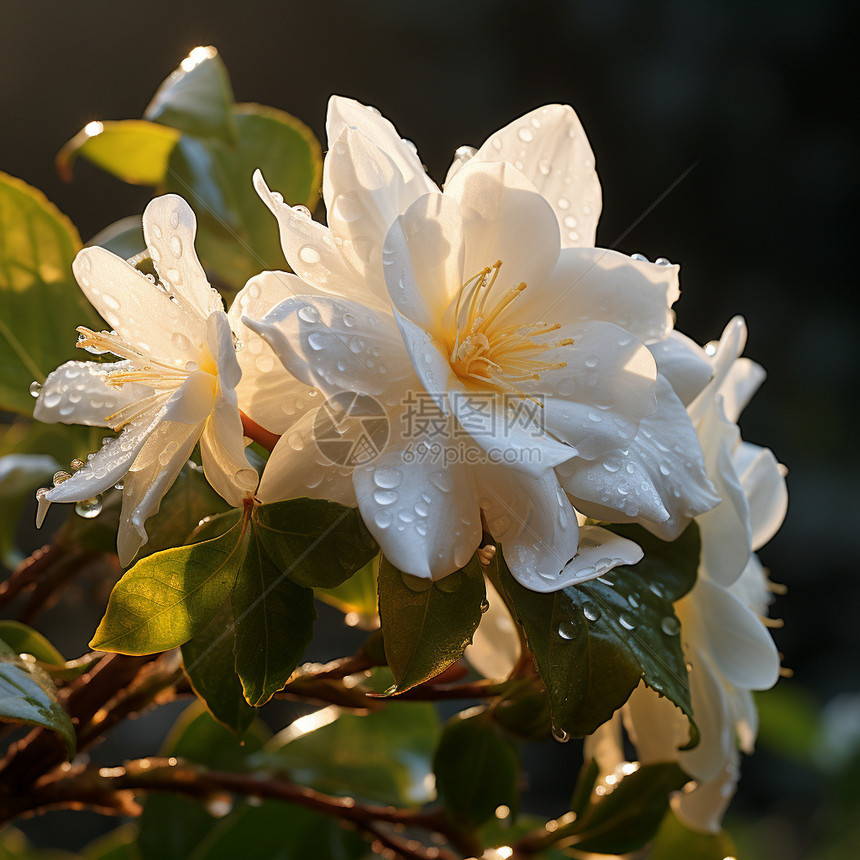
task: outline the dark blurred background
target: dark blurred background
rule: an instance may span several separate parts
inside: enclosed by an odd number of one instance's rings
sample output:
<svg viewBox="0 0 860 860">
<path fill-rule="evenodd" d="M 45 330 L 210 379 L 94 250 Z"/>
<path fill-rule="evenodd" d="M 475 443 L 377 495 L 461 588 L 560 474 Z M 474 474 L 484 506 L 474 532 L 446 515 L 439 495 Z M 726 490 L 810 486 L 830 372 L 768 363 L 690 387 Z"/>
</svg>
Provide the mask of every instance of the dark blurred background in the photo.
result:
<svg viewBox="0 0 860 860">
<path fill-rule="evenodd" d="M 457 145 L 479 145 L 492 131 L 543 102 L 568 102 L 578 111 L 595 151 L 605 202 L 597 244 L 681 262 L 683 296 L 676 306 L 679 328 L 701 342 L 716 338 L 731 315 L 744 314 L 751 330 L 747 354 L 766 366 L 769 379 L 742 419 L 745 438 L 769 446 L 789 468 L 790 508 L 784 529 L 760 555 L 775 577 L 791 589 L 772 610 L 786 625 L 774 633 L 794 676 L 766 709 L 760 755 L 747 762 L 733 815 L 755 844 L 770 846 L 761 857 L 803 857 L 828 823 L 831 779 L 860 737 L 860 601 L 858 505 L 858 303 L 855 246 L 858 179 L 856 65 L 858 4 L 836 0 L 614 0 L 522 3 L 506 0 L 317 2 L 129 3 L 101 0 L 72 3 L 0 0 L 0 168 L 38 186 L 75 221 L 85 239 L 120 217 L 141 211 L 149 195 L 79 162 L 74 184 L 64 185 L 53 170 L 53 157 L 62 144 L 90 120 L 139 117 L 160 82 L 196 44 L 215 44 L 231 72 L 236 99 L 274 105 L 300 117 L 323 137 L 326 98 L 333 92 L 354 96 L 381 109 L 418 148 L 432 175 L 440 182 Z M 823 710 L 828 740 L 801 754 L 778 720 L 784 707 L 807 742 Z M 549 772 L 545 765 L 535 788 L 567 796 L 574 774 Z"/>
</svg>

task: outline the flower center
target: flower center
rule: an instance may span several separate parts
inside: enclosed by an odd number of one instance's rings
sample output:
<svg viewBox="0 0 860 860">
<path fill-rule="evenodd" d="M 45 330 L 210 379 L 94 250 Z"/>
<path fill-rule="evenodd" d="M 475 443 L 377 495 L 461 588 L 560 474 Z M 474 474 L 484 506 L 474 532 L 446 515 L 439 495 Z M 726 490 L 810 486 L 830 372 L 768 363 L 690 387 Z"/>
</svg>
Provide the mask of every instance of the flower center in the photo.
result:
<svg viewBox="0 0 860 860">
<path fill-rule="evenodd" d="M 151 357 L 134 348 L 114 332 L 95 332 L 82 326 L 77 329 L 80 336 L 76 346 L 94 354 L 110 353 L 131 363 L 134 368 L 108 371 L 104 379 L 106 386 L 119 389 L 127 383 L 141 384 L 154 389 L 152 394 L 126 406 L 105 418 L 105 422 L 112 430 L 117 431 L 153 407 L 168 399 L 183 383 L 191 373 L 199 369 L 196 363 L 190 362 L 183 368 Z"/>
<path fill-rule="evenodd" d="M 522 390 L 521 383 L 540 379 L 541 373 L 566 366 L 566 362 L 547 361 L 542 355 L 548 350 L 573 344 L 573 338 L 558 338 L 554 340 L 535 340 L 561 328 L 561 324 L 541 322 L 501 324 L 498 317 L 521 296 L 528 286 L 522 282 L 501 292 L 497 287 L 502 261 L 498 260 L 491 266 L 486 267 L 469 279 L 460 287 L 453 310 L 456 331 L 450 351 L 450 362 L 455 373 L 463 380 L 514 392 L 525 399 L 534 399 Z"/>
</svg>

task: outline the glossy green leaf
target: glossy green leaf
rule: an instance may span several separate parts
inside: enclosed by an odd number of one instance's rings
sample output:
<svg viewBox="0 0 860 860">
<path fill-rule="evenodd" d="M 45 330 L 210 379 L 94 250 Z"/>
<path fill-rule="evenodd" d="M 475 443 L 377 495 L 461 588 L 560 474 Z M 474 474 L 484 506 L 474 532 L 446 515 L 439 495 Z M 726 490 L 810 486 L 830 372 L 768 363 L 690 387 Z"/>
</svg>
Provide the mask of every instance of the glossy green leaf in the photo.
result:
<svg viewBox="0 0 860 860">
<path fill-rule="evenodd" d="M 492 712 L 493 719 L 507 731 L 521 739 L 537 741 L 549 738 L 552 729 L 548 696 L 543 688 L 529 679 L 508 686 L 503 697 L 498 700 Z"/>
<path fill-rule="evenodd" d="M 254 709 L 245 701 L 241 683 L 235 670 L 233 615 L 230 602 L 225 602 L 224 606 L 206 628 L 181 646 L 184 668 L 197 695 L 216 719 L 241 736 L 254 718 Z"/>
<path fill-rule="evenodd" d="M 7 174 L 0 173 L 0 303 L 3 309 L 0 318 L 0 408 L 31 415 L 34 401 L 28 390 L 32 381 L 43 382 L 48 373 L 67 360 L 81 357 L 76 348 L 75 326 L 86 325 L 98 330 L 103 327 L 72 276 L 71 263 L 81 244 L 76 230 L 69 220 L 36 189 Z"/>
<path fill-rule="evenodd" d="M 256 507 L 253 514 L 258 537 L 268 556 L 293 582 L 306 587 L 333 587 L 341 584 L 373 559 L 378 552 L 378 547 L 363 522 L 358 510 L 320 499 L 301 498 Z"/>
<path fill-rule="evenodd" d="M 0 456 L 0 563 L 11 569 L 15 568 L 25 557 L 16 544 L 16 535 L 20 512 L 25 503 L 33 499 L 36 489 L 50 483 L 51 476 L 61 467 L 53 457 L 46 455 L 10 454 L 5 456 Z"/>
<path fill-rule="evenodd" d="M 437 581 L 410 576 L 397 569 L 383 555 L 379 575 L 379 608 L 387 660 L 397 683 L 397 691 L 402 692 L 439 674 L 459 659 L 473 636 L 481 617 L 481 606 L 486 594 L 481 564 L 475 555 L 463 569 Z"/>
<path fill-rule="evenodd" d="M 31 655 L 41 662 L 58 666 L 65 664 L 66 660 L 63 656 L 46 637 L 31 627 L 15 620 L 0 620 L 0 639 L 4 642 L 17 654 L 27 653 Z"/>
<path fill-rule="evenodd" d="M 147 521 L 148 542 L 141 548 L 141 555 L 146 555 L 187 543 L 190 536 L 204 519 L 224 513 L 230 509 L 221 496 L 216 493 L 206 479 L 201 467 L 189 462 L 184 467 L 161 503 L 158 513 Z"/>
<path fill-rule="evenodd" d="M 76 746 L 75 730 L 68 714 L 58 702 L 55 685 L 48 675 L 38 667 L 34 660 L 23 660 L 14 650 L 0 641 L 0 721 L 33 725 L 54 731 L 60 736 L 70 756 L 74 754 Z"/>
<path fill-rule="evenodd" d="M 737 855 L 730 836 L 724 832 L 712 834 L 693 831 L 684 826 L 670 810 L 664 817 L 650 850 L 649 860 L 703 860 L 720 860 Z"/>
<path fill-rule="evenodd" d="M 229 595 L 245 556 L 249 535 L 242 523 L 238 523 L 221 537 L 189 546 L 158 552 L 141 560 L 128 570 L 112 591 L 106 612 L 90 644 L 93 649 L 128 654 L 149 654 L 177 647 L 202 631 L 215 616 Z"/>
<path fill-rule="evenodd" d="M 80 156 L 127 183 L 150 186 L 160 185 L 164 180 L 170 153 L 181 136 L 176 129 L 143 120 L 123 120 L 117 121 L 91 122 L 63 146 L 56 158 L 57 169 L 63 179 L 70 182 L 74 161 Z"/>
<path fill-rule="evenodd" d="M 598 579 L 552 593 L 538 593 L 522 587 L 509 572 L 500 551 L 496 556 L 500 585 L 524 630 L 549 695 L 553 722 L 558 730 L 579 738 L 591 733 L 624 703 L 641 680 L 672 701 L 691 719 L 691 736 L 695 738 L 686 665 L 681 645 L 680 626 L 671 604 L 689 590 L 694 584 L 699 556 L 699 531 L 694 523 L 674 542 L 662 542 L 637 526 L 613 527 L 620 533 L 639 543 L 645 552 L 643 560 L 633 567 L 618 567 Z"/>
<path fill-rule="evenodd" d="M 245 697 L 250 705 L 260 706 L 269 700 L 273 694 L 283 688 L 312 638 L 316 612 L 312 591 L 291 581 L 268 556 L 262 545 L 260 526 L 254 518 L 251 525 L 252 537 L 233 592 L 233 611 L 235 619 L 235 643 L 236 671 L 241 681 Z"/>
<path fill-rule="evenodd" d="M 305 809 L 268 800 L 257 806 L 243 804 L 214 827 L 189 856 L 186 860 L 235 860 L 239 858 L 258 858 L 264 860 L 358 860 L 368 856 L 369 846 L 357 832 L 342 828 L 335 819 L 317 814 Z"/>
<path fill-rule="evenodd" d="M 238 290 L 254 275 L 264 270 L 281 270 L 285 265 L 276 222 L 253 188 L 252 175 L 259 168 L 272 189 L 278 191 L 290 205 L 304 204 L 313 209 L 317 203 L 321 174 L 321 148 L 308 128 L 289 114 L 257 105 L 236 105 L 234 112 L 239 141 L 232 146 L 213 138 L 183 137 L 171 155 L 165 188 L 188 199 L 198 218 L 197 251 L 206 269 L 224 286 Z"/>
<path fill-rule="evenodd" d="M 232 112 L 234 98 L 228 72 L 216 49 L 211 46 L 199 46 L 192 50 L 179 66 L 160 86 L 144 113 L 144 119 L 164 124 L 187 134 L 197 136 L 214 136 L 230 142 L 236 138 L 236 130 Z"/>
<path fill-rule="evenodd" d="M 367 626 L 377 615 L 378 589 L 377 581 L 379 564 L 377 556 L 340 585 L 330 588 L 316 588 L 315 593 L 317 598 L 345 613 L 356 613 L 359 617 L 358 626 Z"/>
<path fill-rule="evenodd" d="M 639 849 L 653 837 L 668 809 L 671 793 L 680 789 L 690 779 L 676 763 L 659 763 L 640 766 L 634 773 L 623 777 L 605 796 L 592 795 L 590 802 L 574 820 L 555 831 L 556 836 L 578 852 L 594 852 L 604 854 L 626 854 Z"/>
<path fill-rule="evenodd" d="M 438 717 L 432 703 L 397 702 L 377 711 L 362 715 L 343 713 L 318 728 L 300 734 L 290 726 L 274 738 L 257 760 L 266 767 L 285 774 L 295 781 L 324 792 L 361 798 L 367 801 L 400 806 L 418 806 L 433 800 L 431 759 L 440 733 Z"/>
<path fill-rule="evenodd" d="M 488 713 L 484 712 L 468 718 L 456 717 L 446 725 L 434 758 L 437 791 L 450 817 L 463 826 L 475 828 L 491 817 L 498 806 L 504 805 L 515 811 L 519 804 L 519 761 L 515 750 L 501 734 Z"/>
</svg>

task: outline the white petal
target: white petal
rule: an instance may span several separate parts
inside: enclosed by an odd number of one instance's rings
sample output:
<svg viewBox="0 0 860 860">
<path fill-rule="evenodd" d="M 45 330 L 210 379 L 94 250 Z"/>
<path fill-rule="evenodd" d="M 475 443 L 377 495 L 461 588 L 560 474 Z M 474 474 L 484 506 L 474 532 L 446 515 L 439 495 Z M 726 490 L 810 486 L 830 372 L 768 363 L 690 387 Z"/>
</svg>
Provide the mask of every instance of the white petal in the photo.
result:
<svg viewBox="0 0 860 860">
<path fill-rule="evenodd" d="M 231 327 L 245 346 L 235 353 L 243 374 L 236 390 L 240 409 L 253 420 L 271 432 L 280 435 L 307 410 L 318 405 L 312 394 L 316 390 L 294 378 L 283 366 L 268 343 L 257 333 L 242 323 L 242 316 L 260 319 L 277 304 L 295 294 L 298 286 L 307 291 L 309 287 L 294 275 L 281 272 L 264 272 L 251 279 L 235 298 L 228 315 Z"/>
<path fill-rule="evenodd" d="M 197 371 L 189 375 L 177 391 L 172 394 L 166 404 L 163 420 L 182 424 L 197 425 L 201 424 L 211 412 L 214 402 L 217 384 L 215 377 L 203 371 Z"/>
<path fill-rule="evenodd" d="M 691 750 L 679 752 L 680 764 L 685 771 L 700 782 L 715 778 L 734 749 L 732 728 L 728 711 L 726 691 L 705 658 L 698 654 L 694 654 L 689 656 L 692 666 L 689 675 L 693 712 L 700 735 L 700 743 Z"/>
<path fill-rule="evenodd" d="M 596 578 L 621 565 L 631 566 L 639 562 L 644 554 L 638 544 L 597 526 L 581 525 L 577 554 L 562 572 L 562 579 L 570 585 Z"/>
<path fill-rule="evenodd" d="M 459 203 L 466 249 L 463 270 L 468 278 L 498 261 L 502 261 L 497 289 L 512 287 L 522 282 L 532 285 L 541 284 L 549 278 L 556 265 L 560 250 L 558 228 L 552 209 L 528 181 L 511 165 L 504 163 L 483 164 L 472 161 L 459 171 L 445 192 Z M 516 310 L 514 303 L 500 320 L 515 316 Z"/>
<path fill-rule="evenodd" d="M 153 262 L 162 279 L 170 284 L 173 292 L 203 320 L 216 310 L 223 310 L 223 302 L 218 292 L 210 286 L 208 279 L 196 255 L 194 245 L 197 228 L 196 217 L 187 202 L 180 195 L 168 194 L 153 199 L 146 208 L 142 219 L 144 236 Z"/>
<path fill-rule="evenodd" d="M 346 390 L 366 395 L 380 395 L 384 392 L 400 392 L 414 380 L 414 373 L 397 326 L 390 315 L 379 313 L 353 301 L 325 297 L 304 296 L 286 300 L 271 310 L 262 320 L 255 321 L 245 318 L 244 322 L 267 341 L 286 368 L 297 378 L 309 385 L 319 387 L 328 397 Z"/>
<path fill-rule="evenodd" d="M 484 677 L 493 681 L 500 682 L 508 678 L 521 657 L 521 646 L 515 623 L 502 599 L 489 580 L 486 580 L 486 587 L 489 609 L 483 614 L 471 644 L 465 649 L 464 656 L 469 664 Z"/>
<path fill-rule="evenodd" d="M 215 359 L 219 381 L 222 386 L 232 389 L 237 386 L 241 377 L 241 370 L 236 355 L 233 333 L 226 313 L 221 309 L 209 315 L 207 322 L 207 337 L 210 353 Z"/>
<path fill-rule="evenodd" d="M 201 348 L 206 344 L 204 321 L 170 300 L 166 292 L 151 282 L 139 271 L 120 258 L 100 247 L 88 247 L 79 252 L 73 263 L 73 269 L 76 279 L 89 300 L 108 324 L 125 341 L 146 355 L 173 362 L 178 367 L 184 367 L 187 361 L 198 360 Z"/>
<path fill-rule="evenodd" d="M 726 810 L 734 795 L 739 777 L 738 753 L 734 751 L 727 757 L 721 770 L 713 779 L 699 783 L 696 789 L 690 793 L 679 792 L 672 799 L 673 810 L 680 821 L 694 830 L 717 833 L 722 829 L 722 821 Z"/>
<path fill-rule="evenodd" d="M 690 597 L 696 604 L 705 638 L 705 646 L 715 665 L 730 684 L 749 689 L 762 690 L 769 689 L 778 680 L 779 666 L 779 656 L 770 634 L 757 616 L 726 588 L 703 578 L 698 581 Z"/>
<path fill-rule="evenodd" d="M 730 367 L 722 384 L 719 389 L 719 393 L 722 397 L 727 417 L 736 423 L 741 413 L 767 376 L 762 367 L 749 359 L 739 357 Z"/>
<path fill-rule="evenodd" d="M 107 426 L 106 418 L 124 406 L 140 401 L 152 394 L 154 390 L 146 386 L 128 382 L 119 388 L 106 385 L 105 379 L 109 373 L 119 370 L 130 370 L 134 366 L 127 361 L 98 363 L 93 361 L 69 361 L 50 373 L 42 387 L 34 409 L 34 419 L 47 423 L 82 424 L 92 426 Z"/>
<path fill-rule="evenodd" d="M 72 477 L 50 490 L 44 498 L 48 502 L 76 502 L 91 498 L 107 490 L 120 480 L 128 470 L 150 434 L 155 430 L 163 415 L 163 410 L 148 412 L 128 424 L 119 437 L 110 441 L 99 451 L 93 454 L 84 467 L 74 473 Z"/>
<path fill-rule="evenodd" d="M 200 426 L 163 421 L 155 432 L 150 436 L 124 480 L 122 506 L 117 541 L 118 554 L 121 565 L 128 566 L 141 546 L 149 539 L 145 529 L 146 520 L 158 512 L 161 500 L 170 488 L 195 447 L 200 433 Z"/>
<path fill-rule="evenodd" d="M 575 513 L 551 470 L 536 478 L 526 476 L 502 465 L 479 467 L 479 479 L 481 507 L 489 530 L 501 548 L 513 576 L 525 587 L 542 592 L 557 591 L 571 583 L 564 573 L 565 567 L 574 557 L 577 551 L 579 529 Z"/>
<path fill-rule="evenodd" d="M 702 567 L 713 580 L 727 585 L 736 580 L 748 562 L 752 549 L 752 536 L 749 505 L 731 458 L 739 443 L 739 432 L 736 425 L 725 420 L 720 403 L 712 403 L 710 410 L 702 418 L 697 429 L 705 457 L 707 471 L 722 502 L 697 518 L 702 542 Z"/>
<path fill-rule="evenodd" d="M 733 365 L 743 351 L 747 336 L 747 329 L 743 317 L 735 316 L 726 326 L 717 344 L 709 344 L 707 348 L 712 368 L 712 379 L 690 405 L 689 410 L 694 421 L 698 421 L 709 409 L 718 393 L 720 393 Z"/>
<path fill-rule="evenodd" d="M 556 267 L 549 279 L 524 292 L 521 312 L 532 320 L 542 320 L 575 325 L 585 321 L 598 320 L 613 323 L 645 342 L 665 339 L 670 332 L 673 322 L 673 314 L 670 309 L 679 296 L 677 265 L 665 266 L 637 260 L 617 252 L 600 248 L 568 248 L 561 251 Z"/>
<path fill-rule="evenodd" d="M 551 437 L 524 410 L 511 410 L 506 400 L 496 393 L 470 392 L 450 390 L 448 394 L 451 410 L 462 428 L 484 449 L 490 462 L 502 463 L 527 475 L 538 478 L 543 474 L 576 454 L 575 449 Z"/>
<path fill-rule="evenodd" d="M 330 149 L 348 126 L 356 129 L 373 142 L 392 160 L 406 183 L 425 188 L 423 193 L 439 190 L 427 175 L 413 146 L 402 140 L 392 123 L 376 111 L 352 99 L 340 96 L 333 96 L 329 99 L 326 123 L 326 130 Z"/>
<path fill-rule="evenodd" d="M 265 182 L 261 173 L 258 169 L 254 174 L 254 186 L 260 197 L 277 219 L 282 249 L 290 268 L 308 287 L 300 290 L 295 289 L 294 294 L 301 295 L 318 291 L 328 294 L 351 296 L 368 301 L 369 291 L 364 289 L 360 277 L 345 261 L 336 247 L 330 229 L 288 205 L 272 193 Z M 379 299 L 387 304 L 387 296 L 380 295 Z"/>
<path fill-rule="evenodd" d="M 637 757 L 643 765 L 662 762 L 677 761 L 679 747 L 688 742 L 690 730 L 688 718 L 667 698 L 659 695 L 641 682 L 631 695 L 623 710 L 625 726 L 636 749 Z"/>
<path fill-rule="evenodd" d="M 687 407 L 711 380 L 712 369 L 705 353 L 694 341 L 674 329 L 666 339 L 648 346 L 656 361 L 658 372 L 667 378 L 683 404 Z"/>
<path fill-rule="evenodd" d="M 655 393 L 656 366 L 648 350 L 633 336 L 613 324 L 596 321 L 564 329 L 559 333 L 574 341 L 572 346 L 558 347 L 545 354 L 545 360 L 565 363 L 562 367 L 542 372 L 538 382 L 523 385 L 525 391 L 543 401 L 545 426 L 558 437 L 575 447 L 580 457 L 593 460 L 609 450 L 627 447 L 636 435 L 641 420 L 656 411 Z"/>
<path fill-rule="evenodd" d="M 656 413 L 643 419 L 635 438 L 625 448 L 612 451 L 593 462 L 578 459 L 570 461 L 559 468 L 563 486 L 575 499 L 578 508 L 590 516 L 611 521 L 640 522 L 663 539 L 672 540 L 680 535 L 693 517 L 711 509 L 721 501 L 708 478 L 698 437 L 684 407 L 665 378 L 658 376 L 655 389 L 658 407 Z"/>
<path fill-rule="evenodd" d="M 740 577 L 729 586 L 729 590 L 747 607 L 758 616 L 764 616 L 768 614 L 768 609 L 773 599 L 773 595 L 768 586 L 768 577 L 757 555 L 751 555 L 749 560 Z"/>
<path fill-rule="evenodd" d="M 616 711 L 609 720 L 598 727 L 596 731 L 584 739 L 583 754 L 586 762 L 593 760 L 597 763 L 600 773 L 603 777 L 614 772 L 617 766 L 625 761 L 621 725 L 621 711 Z"/>
<path fill-rule="evenodd" d="M 464 281 L 463 272 L 465 249 L 463 242 L 462 221 L 456 201 L 443 194 L 427 194 L 415 201 L 404 214 L 397 218 L 389 231 L 384 243 L 383 258 L 385 279 L 391 299 L 398 311 L 440 340 L 444 337 L 443 322 L 446 309 Z"/>
<path fill-rule="evenodd" d="M 396 218 L 427 190 L 423 182 L 418 185 L 407 183 L 393 160 L 371 140 L 354 128 L 346 127 L 331 147 L 324 164 L 324 195 L 326 199 L 328 224 L 341 255 L 354 270 L 360 274 L 364 288 L 378 296 L 387 296 L 382 269 L 382 248 L 387 233 Z"/>
<path fill-rule="evenodd" d="M 354 480 L 358 505 L 365 523 L 389 561 L 402 571 L 419 577 L 437 579 L 447 576 L 467 564 L 480 544 L 482 530 L 477 491 L 471 467 L 458 462 L 448 465 L 445 455 L 449 447 L 447 440 L 433 438 L 425 440 L 419 437 L 416 444 L 426 441 L 439 445 L 439 459 L 433 463 L 430 458 L 422 462 L 414 454 L 414 449 L 390 448 L 371 464 L 355 468 Z"/>
<path fill-rule="evenodd" d="M 551 204 L 561 229 L 562 246 L 593 246 L 596 227 L 601 208 L 601 190 L 594 166 L 594 157 L 584 131 L 574 111 L 567 105 L 547 105 L 524 116 L 489 137 L 473 158 L 474 162 L 504 160 L 516 165 Z"/>
<path fill-rule="evenodd" d="M 331 412 L 322 408 L 316 408 L 303 414 L 282 436 L 276 444 L 265 466 L 256 497 L 263 503 L 267 503 L 302 497 L 327 499 L 351 507 L 358 506 L 352 478 L 352 467 L 334 463 L 317 448 L 317 438 L 331 438 L 334 428 Z M 347 427 L 348 432 L 356 427 Z"/>
<path fill-rule="evenodd" d="M 752 535 L 752 550 L 756 551 L 769 542 L 781 526 L 787 512 L 788 500 L 785 478 L 778 462 L 770 450 L 747 443 L 741 443 L 734 460 L 740 479 L 741 486 L 749 504 Z M 743 466 L 738 461 L 738 452 L 743 458 Z"/>
<path fill-rule="evenodd" d="M 231 506 L 239 506 L 247 496 L 257 488 L 258 475 L 250 465 L 245 454 L 242 425 L 235 391 L 222 388 L 215 400 L 214 407 L 200 438 L 200 446 L 203 468 L 208 482 Z"/>
<path fill-rule="evenodd" d="M 414 323 L 395 308 L 394 314 L 414 371 L 425 391 L 444 414 L 450 414 L 448 395 L 449 390 L 464 391 L 464 386 L 454 372 L 448 357 L 440 343 L 422 327 Z"/>
</svg>

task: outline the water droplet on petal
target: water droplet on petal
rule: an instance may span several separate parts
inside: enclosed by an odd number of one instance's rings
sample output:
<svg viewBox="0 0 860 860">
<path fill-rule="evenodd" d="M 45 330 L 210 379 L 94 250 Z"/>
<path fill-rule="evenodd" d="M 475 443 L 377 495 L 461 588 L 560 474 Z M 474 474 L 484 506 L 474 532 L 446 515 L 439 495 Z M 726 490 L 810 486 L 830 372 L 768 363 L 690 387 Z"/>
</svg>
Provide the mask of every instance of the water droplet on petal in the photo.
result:
<svg viewBox="0 0 860 860">
<path fill-rule="evenodd" d="M 318 250 L 311 245 L 305 245 L 300 249 L 299 254 L 301 260 L 306 264 L 313 265 L 320 262 L 321 256 Z"/>
<path fill-rule="evenodd" d="M 533 141 L 534 135 L 531 129 L 527 127 L 522 127 L 518 130 L 517 135 L 520 140 L 527 143 Z"/>
<path fill-rule="evenodd" d="M 667 258 L 660 257 L 655 260 L 655 264 L 659 266 L 672 266 L 671 262 Z"/>
<path fill-rule="evenodd" d="M 29 392 L 32 397 L 37 398 L 42 390 L 42 384 L 34 380 L 29 387 Z"/>
<path fill-rule="evenodd" d="M 91 519 L 96 517 L 102 512 L 102 503 L 100 497 L 97 496 L 77 502 L 75 509 L 76 514 L 86 519 Z"/>
<path fill-rule="evenodd" d="M 631 259 L 641 262 L 645 262 L 645 263 L 649 262 L 648 258 L 644 255 L 640 253 L 635 253 L 631 255 Z"/>
<path fill-rule="evenodd" d="M 402 480 L 402 473 L 397 469 L 393 467 L 380 467 L 375 470 L 374 475 L 374 481 L 379 488 L 386 489 L 394 489 L 399 486 Z"/>
<path fill-rule="evenodd" d="M 123 480 L 119 480 L 114 484 L 114 488 L 120 491 L 124 490 L 124 484 Z"/>
</svg>

